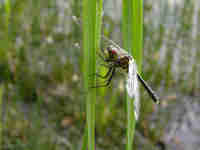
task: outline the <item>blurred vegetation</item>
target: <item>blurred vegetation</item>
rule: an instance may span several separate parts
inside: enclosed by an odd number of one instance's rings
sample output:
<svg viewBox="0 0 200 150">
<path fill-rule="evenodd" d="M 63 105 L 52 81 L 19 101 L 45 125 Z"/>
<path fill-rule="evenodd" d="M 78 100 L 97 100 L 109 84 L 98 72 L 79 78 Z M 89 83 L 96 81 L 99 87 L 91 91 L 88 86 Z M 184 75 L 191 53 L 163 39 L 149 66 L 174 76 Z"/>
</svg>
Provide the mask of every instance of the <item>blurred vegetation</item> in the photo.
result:
<svg viewBox="0 0 200 150">
<path fill-rule="evenodd" d="M 81 69 L 83 62 L 82 57 L 83 53 L 82 44 L 82 29 L 73 21 L 72 16 L 81 17 L 82 4 L 81 0 L 56 1 L 50 0 L 36 1 L 20 0 L 13 0 L 10 4 L 10 11 L 9 24 L 5 21 L 6 14 L 4 3 L 0 1 L 0 39 L 1 43 L 0 48 L 1 52 L 5 52 L 0 61 L 0 84 L 6 83 L 7 87 L 2 104 L 3 117 L 3 149 L 7 150 L 46 149 L 68 149 L 75 150 L 80 148 L 84 132 L 86 116 L 85 113 L 85 103 Z M 160 106 L 155 106 L 146 93 L 141 89 L 142 106 L 140 119 L 136 126 L 135 148 L 140 149 L 161 149 L 163 144 L 162 137 L 164 134 L 164 129 L 169 119 L 169 113 L 168 106 L 174 103 L 178 103 L 177 98 L 178 93 L 182 95 L 199 96 L 200 86 L 200 69 L 199 32 L 199 24 L 195 24 L 195 20 L 199 20 L 199 11 L 193 1 L 182 0 L 181 3 L 169 4 L 168 1 L 157 1 L 150 0 L 144 2 L 144 39 L 143 76 L 158 93 L 161 97 L 162 102 Z M 97 95 L 96 130 L 96 149 L 114 149 L 119 150 L 124 149 L 126 127 L 125 100 L 123 78 L 117 76 L 112 83 L 112 87 L 103 89 L 98 89 Z M 121 20 L 118 14 L 118 10 L 120 5 L 119 1 L 104 1 L 105 10 L 103 20 L 103 32 L 116 42 L 121 45 L 121 35 L 120 30 Z"/>
</svg>

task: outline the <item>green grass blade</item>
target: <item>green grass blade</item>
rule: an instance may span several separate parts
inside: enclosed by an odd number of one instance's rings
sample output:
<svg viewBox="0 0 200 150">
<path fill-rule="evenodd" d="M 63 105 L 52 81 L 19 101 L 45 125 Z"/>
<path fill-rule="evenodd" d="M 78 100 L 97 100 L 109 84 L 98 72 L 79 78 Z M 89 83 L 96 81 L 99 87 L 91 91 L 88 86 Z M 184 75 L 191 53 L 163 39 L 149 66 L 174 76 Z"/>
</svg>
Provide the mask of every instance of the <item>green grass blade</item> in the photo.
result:
<svg viewBox="0 0 200 150">
<path fill-rule="evenodd" d="M 3 128 L 3 124 L 2 121 L 3 123 L 2 119 L 3 121 L 2 117 L 3 119 L 2 113 L 1 113 L 0 122 L 0 150 L 2 149 L 3 145 L 2 146 L 3 142 L 3 131 L 2 133 Z M 0 84 L 0 108 L 2 108 L 4 107 L 2 107 L 3 97 L 3 92 L 4 88 L 2 84 Z M 3 111 L 0 109 L 1 112 Z"/>
<path fill-rule="evenodd" d="M 3 100 L 5 103 L 5 100 L 3 98 L 4 92 L 8 90 L 8 85 L 7 83 L 9 79 L 8 60 L 7 49 L 9 49 L 9 33 L 10 15 L 10 0 L 6 0 L 5 3 L 5 20 L 4 24 L 5 30 L 4 40 L 0 40 L 2 41 L 0 43 L 2 47 L 0 49 L 0 58 L 1 76 L 1 80 L 2 80 L 0 84 L 0 111 L 2 112 L 3 104 Z M 1 113 L 0 118 L 0 150 L 4 149 L 3 148 L 3 117 L 2 115 L 3 113 Z M 3 71 L 2 69 L 3 67 Z"/>
<path fill-rule="evenodd" d="M 142 59 L 143 51 L 142 53 L 143 47 L 143 0 L 135 0 L 133 5 L 134 8 L 132 9 L 134 10 L 133 15 L 134 13 L 133 19 L 134 23 L 133 24 L 133 41 L 134 39 L 133 43 L 134 43 L 133 45 L 134 47 L 132 52 L 133 56 L 135 59 L 136 60 L 139 72 L 141 72 L 142 66 Z"/>
<path fill-rule="evenodd" d="M 6 18 L 5 17 L 6 21 L 5 20 L 6 24 L 7 26 L 9 24 L 10 14 L 10 0 L 5 0 L 5 6 Z"/>
<path fill-rule="evenodd" d="M 143 36 L 143 1 L 141 0 L 124 0 L 123 3 L 123 23 L 122 27 L 123 33 L 123 40 L 124 48 L 130 52 L 136 61 L 138 68 L 138 69 L 140 73 L 142 62 L 142 56 Z M 133 143 L 135 128 L 136 121 L 134 115 L 134 109 L 133 100 L 127 97 L 127 139 L 126 150 L 132 150 L 133 148 Z"/>
<path fill-rule="evenodd" d="M 84 130 L 83 140 L 82 143 L 81 150 L 87 150 L 88 136 L 87 132 L 88 134 L 87 128 L 87 124 Z"/>
<path fill-rule="evenodd" d="M 88 149 L 90 150 L 94 150 L 95 148 L 95 114 L 96 94 L 96 89 L 94 88 L 89 88 L 89 85 L 95 85 L 96 77 L 92 76 L 89 81 L 88 77 L 96 72 L 96 49 L 99 48 L 100 35 L 101 23 L 101 22 L 102 0 L 84 0 L 83 3 L 83 37 L 84 57 L 84 63 L 83 67 L 84 77 L 84 87 L 86 91 L 87 94 L 86 99 L 86 110 L 87 116 L 86 114 L 87 120 L 87 136 L 83 136 L 88 138 Z"/>
</svg>

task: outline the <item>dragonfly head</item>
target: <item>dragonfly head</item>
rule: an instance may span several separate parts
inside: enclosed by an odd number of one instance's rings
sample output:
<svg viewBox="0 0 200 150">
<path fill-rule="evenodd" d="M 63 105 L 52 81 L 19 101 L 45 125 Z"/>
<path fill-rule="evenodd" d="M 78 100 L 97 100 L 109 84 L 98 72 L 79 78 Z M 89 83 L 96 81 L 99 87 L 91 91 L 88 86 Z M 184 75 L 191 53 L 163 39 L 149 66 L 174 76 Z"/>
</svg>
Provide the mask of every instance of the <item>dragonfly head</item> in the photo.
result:
<svg viewBox="0 0 200 150">
<path fill-rule="evenodd" d="M 117 59 L 118 57 L 117 48 L 111 45 L 107 47 L 107 51 L 109 56 L 109 59 Z"/>
</svg>

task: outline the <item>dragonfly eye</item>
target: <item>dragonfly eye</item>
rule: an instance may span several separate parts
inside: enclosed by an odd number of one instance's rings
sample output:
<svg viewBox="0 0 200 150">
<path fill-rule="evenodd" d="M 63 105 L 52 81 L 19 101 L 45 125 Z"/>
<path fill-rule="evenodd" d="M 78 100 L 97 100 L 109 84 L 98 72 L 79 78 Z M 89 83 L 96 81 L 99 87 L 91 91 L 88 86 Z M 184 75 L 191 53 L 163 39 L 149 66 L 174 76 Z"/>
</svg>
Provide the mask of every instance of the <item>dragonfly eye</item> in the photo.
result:
<svg viewBox="0 0 200 150">
<path fill-rule="evenodd" d="M 114 59 L 112 58 L 117 58 L 117 52 L 116 48 L 111 45 L 109 46 L 108 46 L 107 50 L 109 54 L 109 58 Z"/>
<path fill-rule="evenodd" d="M 117 52 L 114 50 L 110 50 L 112 51 L 108 51 L 110 52 L 109 55 L 110 59 L 115 59 L 119 56 L 117 56 Z"/>
<path fill-rule="evenodd" d="M 112 55 L 117 55 L 116 51 L 114 50 L 111 51 Z"/>
</svg>

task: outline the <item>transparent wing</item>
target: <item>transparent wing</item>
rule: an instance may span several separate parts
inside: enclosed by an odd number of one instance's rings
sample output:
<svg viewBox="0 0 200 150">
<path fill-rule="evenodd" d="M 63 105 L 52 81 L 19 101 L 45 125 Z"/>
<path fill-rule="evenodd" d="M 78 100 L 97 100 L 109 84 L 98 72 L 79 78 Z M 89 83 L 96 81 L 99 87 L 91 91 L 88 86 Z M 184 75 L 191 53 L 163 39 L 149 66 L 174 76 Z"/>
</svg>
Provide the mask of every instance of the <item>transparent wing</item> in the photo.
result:
<svg viewBox="0 0 200 150">
<path fill-rule="evenodd" d="M 139 116 L 140 108 L 139 91 L 139 86 L 137 76 L 137 67 L 135 62 L 133 58 L 129 60 L 129 67 L 127 80 L 126 85 L 127 92 L 129 97 L 132 98 L 134 98 L 134 112 L 136 120 L 138 120 Z"/>
</svg>

